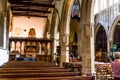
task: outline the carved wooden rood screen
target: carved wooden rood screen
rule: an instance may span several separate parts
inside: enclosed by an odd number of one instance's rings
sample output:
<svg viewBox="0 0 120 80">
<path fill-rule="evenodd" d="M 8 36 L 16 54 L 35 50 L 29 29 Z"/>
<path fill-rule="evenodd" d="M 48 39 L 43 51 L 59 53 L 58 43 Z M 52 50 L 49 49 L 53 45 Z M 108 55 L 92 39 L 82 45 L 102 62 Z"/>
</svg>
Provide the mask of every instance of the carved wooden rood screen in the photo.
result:
<svg viewBox="0 0 120 80">
<path fill-rule="evenodd" d="M 16 37 L 12 37 L 10 38 L 9 39 L 9 56 L 10 54 L 9 60 L 31 60 L 44 61 L 51 62 L 52 60 L 52 54 L 53 56 L 52 51 L 52 45 L 53 39 L 41 38 L 30 38 Z"/>
</svg>

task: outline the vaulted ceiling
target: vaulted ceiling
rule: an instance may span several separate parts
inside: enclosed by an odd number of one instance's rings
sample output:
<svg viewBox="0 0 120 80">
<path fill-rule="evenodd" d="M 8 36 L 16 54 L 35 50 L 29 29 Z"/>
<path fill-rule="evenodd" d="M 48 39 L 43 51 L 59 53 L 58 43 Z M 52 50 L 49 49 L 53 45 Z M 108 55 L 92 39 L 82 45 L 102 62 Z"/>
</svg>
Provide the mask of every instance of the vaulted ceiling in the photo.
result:
<svg viewBox="0 0 120 80">
<path fill-rule="evenodd" d="M 10 4 L 10 6 L 13 16 L 22 16 L 37 17 L 45 17 L 45 18 L 49 15 L 47 14 L 51 14 L 51 8 L 54 8 L 56 6 L 52 4 L 53 2 L 53 0 L 8 0 L 8 1 Z"/>
</svg>

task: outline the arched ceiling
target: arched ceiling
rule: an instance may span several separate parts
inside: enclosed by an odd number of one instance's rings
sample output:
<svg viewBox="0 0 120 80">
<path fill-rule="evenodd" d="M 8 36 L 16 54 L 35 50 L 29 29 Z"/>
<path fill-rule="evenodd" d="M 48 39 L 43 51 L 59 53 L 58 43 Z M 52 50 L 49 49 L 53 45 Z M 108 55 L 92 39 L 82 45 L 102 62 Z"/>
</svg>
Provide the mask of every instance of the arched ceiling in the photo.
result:
<svg viewBox="0 0 120 80">
<path fill-rule="evenodd" d="M 40 17 L 47 17 L 47 15 L 51 13 L 51 12 L 50 8 L 54 8 L 56 6 L 52 4 L 53 2 L 53 0 L 8 0 L 9 4 L 10 2 L 10 7 L 12 12 L 14 16 L 25 16 Z"/>
</svg>

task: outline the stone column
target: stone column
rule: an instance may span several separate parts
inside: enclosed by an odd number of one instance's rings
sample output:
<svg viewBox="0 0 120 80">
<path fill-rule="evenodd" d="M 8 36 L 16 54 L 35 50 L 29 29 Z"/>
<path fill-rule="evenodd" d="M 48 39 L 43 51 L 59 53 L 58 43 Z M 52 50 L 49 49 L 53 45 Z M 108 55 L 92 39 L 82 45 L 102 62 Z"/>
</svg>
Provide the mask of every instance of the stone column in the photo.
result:
<svg viewBox="0 0 120 80">
<path fill-rule="evenodd" d="M 82 23 L 82 29 L 81 33 L 82 37 L 82 51 L 83 49 L 82 54 L 82 63 L 83 61 L 82 68 L 82 75 L 91 75 L 92 72 L 91 65 L 95 65 L 93 64 L 92 63 L 93 60 L 91 60 L 95 58 L 91 55 L 91 29 L 90 24 L 86 24 Z M 93 58 L 92 59 L 92 57 L 93 57 Z"/>
<path fill-rule="evenodd" d="M 2 0 L 0 2 L 0 33 L 1 31 L 0 36 L 0 47 L 3 47 L 3 43 L 5 42 L 3 42 L 4 36 L 4 18 L 3 9 L 3 5 Z"/>
<path fill-rule="evenodd" d="M 6 49 L 7 43 L 7 34 L 6 36 L 7 32 L 5 31 L 7 31 L 6 27 L 7 28 L 6 24 L 7 18 L 5 15 L 4 20 L 4 36 L 3 40 L 4 38 L 3 43 L 3 48 Z"/>
<path fill-rule="evenodd" d="M 61 44 L 61 50 L 60 63 L 61 68 L 63 66 L 63 62 L 68 62 L 69 60 L 69 48 L 67 42 L 68 44 L 67 40 L 68 36 L 66 34 L 62 34 L 64 35 L 61 35 L 61 41 L 62 39 Z"/>
<path fill-rule="evenodd" d="M 107 52 L 109 55 L 111 47 L 111 42 L 109 36 L 109 30 L 106 32 L 108 33 L 107 36 Z"/>
<path fill-rule="evenodd" d="M 68 62 L 69 60 L 69 46 L 68 48 L 69 44 L 69 33 L 70 23 L 71 13 L 72 5 L 74 1 L 75 0 L 64 0 L 63 8 L 62 11 L 63 9 L 61 17 L 60 31 L 60 40 L 61 52 L 60 65 L 61 67 L 63 64 L 63 62 Z"/>
<path fill-rule="evenodd" d="M 91 46 L 91 73 L 93 76 L 97 76 L 94 74 L 96 74 L 95 69 L 95 65 L 92 64 L 95 64 L 95 43 L 94 30 L 94 22 L 91 22 L 91 38 L 90 36 L 91 40 L 90 39 L 91 43 L 90 46 L 91 44 L 90 48 Z"/>
</svg>

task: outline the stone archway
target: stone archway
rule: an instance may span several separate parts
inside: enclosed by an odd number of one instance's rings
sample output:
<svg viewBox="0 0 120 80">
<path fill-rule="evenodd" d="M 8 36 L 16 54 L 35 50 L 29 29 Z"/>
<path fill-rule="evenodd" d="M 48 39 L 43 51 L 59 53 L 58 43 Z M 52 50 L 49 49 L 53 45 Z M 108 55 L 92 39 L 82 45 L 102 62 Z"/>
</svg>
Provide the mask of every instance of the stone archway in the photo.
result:
<svg viewBox="0 0 120 80">
<path fill-rule="evenodd" d="M 119 44 L 117 43 L 119 42 L 116 43 L 115 40 L 116 42 L 115 37 L 115 35 L 117 31 L 116 32 L 117 25 L 120 21 L 120 16 L 116 17 L 116 18 L 113 23 L 109 31 L 109 43 L 110 45 L 109 50 L 115 42 L 115 44 Z"/>
<path fill-rule="evenodd" d="M 93 32 L 91 31 L 93 26 L 91 26 L 91 12 L 92 0 L 83 0 L 82 3 L 81 16 L 82 16 L 81 19 L 81 24 L 80 22 L 81 26 L 81 31 L 82 39 L 81 37 L 82 41 L 82 60 L 84 64 L 83 63 L 82 72 L 83 75 L 90 74 L 94 73 L 94 71 L 92 71 L 94 67 L 95 66 L 90 65 L 93 63 L 94 59 L 93 55 L 92 54 L 94 53 L 91 53 L 91 39 L 92 41 L 91 36 L 94 36 L 90 34 Z"/>
<path fill-rule="evenodd" d="M 84 0 L 82 1 L 81 16 L 82 16 L 81 19 L 80 26 L 82 27 L 80 27 L 82 31 L 80 32 L 81 34 L 82 48 L 81 46 L 82 50 L 82 60 L 83 62 L 82 67 L 83 65 L 82 70 L 83 75 L 91 74 L 92 72 L 91 67 L 91 63 L 93 60 L 91 57 L 91 20 L 90 22 L 91 18 L 91 10 L 92 0 Z M 62 14 L 60 29 L 60 33 L 61 47 L 61 60 L 60 64 L 61 62 L 61 66 L 63 62 L 67 62 L 68 56 L 69 50 L 68 52 L 66 47 L 69 45 L 68 37 L 69 39 L 69 28 L 70 18 L 71 10 L 74 0 L 65 0 L 64 3 Z"/>
<path fill-rule="evenodd" d="M 52 21 L 51 19 L 52 23 L 51 21 L 50 33 L 50 37 L 54 39 L 53 46 L 54 47 L 53 52 L 54 53 L 53 56 L 54 59 L 53 60 L 55 61 L 58 54 L 57 48 L 59 47 L 59 38 L 60 28 L 59 24 L 60 26 L 60 17 L 57 9 L 55 8 L 52 15 Z"/>
<path fill-rule="evenodd" d="M 113 37 L 116 25 L 117 25 L 118 21 L 120 21 L 120 16 L 116 17 L 116 18 L 113 23 L 109 31 L 109 38 L 110 42 L 113 42 Z"/>
<path fill-rule="evenodd" d="M 61 52 L 60 65 L 61 67 L 63 64 L 63 62 L 68 62 L 69 60 L 69 29 L 70 23 L 69 25 L 70 21 L 71 15 L 72 6 L 74 2 L 74 0 L 64 0 L 62 12 L 61 18 L 60 29 L 60 40 Z"/>
</svg>

